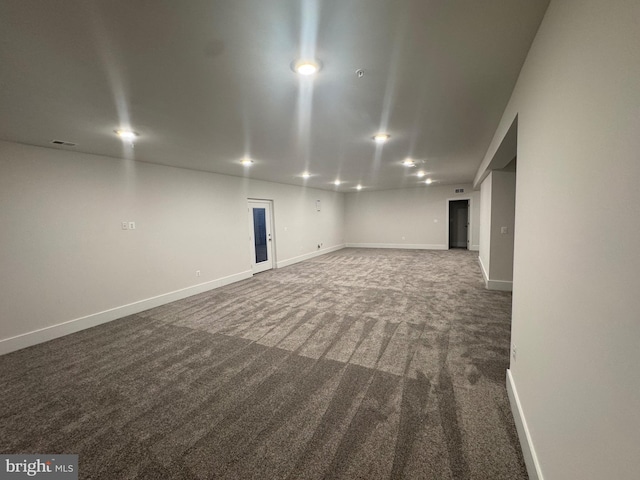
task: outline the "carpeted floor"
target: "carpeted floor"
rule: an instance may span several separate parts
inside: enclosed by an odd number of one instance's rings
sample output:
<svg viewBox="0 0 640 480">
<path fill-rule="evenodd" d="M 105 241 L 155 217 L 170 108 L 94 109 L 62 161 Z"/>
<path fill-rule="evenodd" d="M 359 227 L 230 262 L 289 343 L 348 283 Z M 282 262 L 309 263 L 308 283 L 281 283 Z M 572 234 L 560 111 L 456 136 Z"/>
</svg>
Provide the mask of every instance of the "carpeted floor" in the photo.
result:
<svg viewBox="0 0 640 480">
<path fill-rule="evenodd" d="M 81 478 L 89 479 L 323 479 L 527 479 L 505 388 L 505 372 L 509 362 L 511 294 L 485 291 L 475 252 L 346 249 L 288 267 L 256 275 L 251 279 L 0 357 L 0 453 L 79 453 Z"/>
</svg>

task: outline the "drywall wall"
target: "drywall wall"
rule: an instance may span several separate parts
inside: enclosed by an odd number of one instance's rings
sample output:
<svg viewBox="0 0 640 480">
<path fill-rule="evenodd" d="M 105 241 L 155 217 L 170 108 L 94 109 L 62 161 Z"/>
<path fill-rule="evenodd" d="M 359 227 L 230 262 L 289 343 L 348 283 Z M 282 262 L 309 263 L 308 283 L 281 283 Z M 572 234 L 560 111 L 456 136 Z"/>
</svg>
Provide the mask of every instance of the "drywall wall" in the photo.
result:
<svg viewBox="0 0 640 480">
<path fill-rule="evenodd" d="M 345 194 L 345 232 L 347 246 L 393 248 L 447 249 L 448 229 L 447 208 L 449 199 L 462 199 L 467 198 L 471 200 L 471 249 L 477 250 L 479 245 L 479 210 L 480 196 L 478 191 L 473 191 L 470 185 L 425 186 L 418 188 L 376 191 L 363 191 Z M 455 189 L 464 188 L 464 193 L 456 194 Z"/>
<path fill-rule="evenodd" d="M 343 246 L 344 203 L 342 194 L 98 156 L 4 142 L 0 142 L 0 284 L 0 353 L 12 350 L 248 277 L 251 273 L 247 198 L 271 199 L 274 203 L 276 257 L 279 267 Z M 135 222 L 136 230 L 122 230 L 121 222 Z M 322 211 L 316 212 L 315 200 L 321 200 Z"/>
<path fill-rule="evenodd" d="M 511 282 L 513 278 L 514 225 L 515 219 L 515 204 L 516 172 L 493 171 L 491 175 L 492 189 L 491 212 L 491 246 L 490 277 L 491 281 Z"/>
<path fill-rule="evenodd" d="M 636 368 L 640 363 L 640 255 L 633 239 L 640 238 L 640 217 L 635 211 L 637 182 L 640 177 L 640 54 L 640 2 L 628 0 L 605 2 L 595 0 L 552 0 L 498 129 L 475 180 L 479 182 L 516 114 L 518 118 L 516 211 L 512 340 L 518 351 L 510 366 L 511 387 L 519 404 L 515 411 L 524 448 L 530 448 L 529 466 L 532 478 L 593 480 L 607 478 L 625 480 L 637 478 L 640 465 L 640 379 Z"/>
<path fill-rule="evenodd" d="M 481 184 L 481 192 L 480 261 L 486 286 L 491 290 L 512 291 L 513 267 L 514 237 L 515 200 L 516 172 L 496 171 L 491 171 Z"/>
<path fill-rule="evenodd" d="M 479 260 L 486 285 L 490 274 L 489 273 L 491 248 L 491 208 L 492 190 L 491 173 L 481 182 L 480 222 L 479 231 Z"/>
</svg>

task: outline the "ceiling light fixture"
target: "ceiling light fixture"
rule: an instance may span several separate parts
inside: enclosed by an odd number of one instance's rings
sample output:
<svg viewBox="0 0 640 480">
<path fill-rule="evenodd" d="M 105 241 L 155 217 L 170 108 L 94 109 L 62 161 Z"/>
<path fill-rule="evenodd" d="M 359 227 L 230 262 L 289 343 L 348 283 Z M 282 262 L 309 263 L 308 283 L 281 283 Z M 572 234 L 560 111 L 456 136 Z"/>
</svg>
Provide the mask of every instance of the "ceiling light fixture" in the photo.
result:
<svg viewBox="0 0 640 480">
<path fill-rule="evenodd" d="M 376 143 L 380 144 L 384 143 L 390 139 L 390 135 L 386 133 L 377 133 L 372 137 Z"/>
<path fill-rule="evenodd" d="M 254 161 L 247 157 L 244 157 L 240 162 L 243 166 L 247 167 L 252 165 Z"/>
<path fill-rule="evenodd" d="M 316 73 L 320 70 L 320 64 L 316 61 L 299 60 L 301 61 L 296 62 L 292 65 L 295 72 L 301 75 L 306 76 L 314 75 Z"/>
<path fill-rule="evenodd" d="M 429 178 L 425 180 L 425 184 L 429 185 L 430 184 L 433 182 L 432 179 Z"/>
<path fill-rule="evenodd" d="M 115 130 L 115 132 L 123 141 L 127 141 L 132 142 L 139 136 L 136 132 L 129 130 Z"/>
<path fill-rule="evenodd" d="M 415 163 L 413 159 L 409 158 L 407 158 L 402 162 L 403 166 L 408 167 L 415 167 Z"/>
<path fill-rule="evenodd" d="M 335 180 L 334 185 L 338 186 L 342 183 L 341 182 L 340 180 Z"/>
<path fill-rule="evenodd" d="M 307 179 L 311 177 L 309 176 L 311 176 L 309 172 L 305 172 L 302 174 L 302 178 Z"/>
<path fill-rule="evenodd" d="M 358 190 L 362 190 L 363 186 L 359 184 L 359 186 L 358 184 L 355 188 Z"/>
<path fill-rule="evenodd" d="M 421 178 L 425 176 L 425 172 L 423 171 L 419 171 L 415 174 L 420 178 Z"/>
</svg>

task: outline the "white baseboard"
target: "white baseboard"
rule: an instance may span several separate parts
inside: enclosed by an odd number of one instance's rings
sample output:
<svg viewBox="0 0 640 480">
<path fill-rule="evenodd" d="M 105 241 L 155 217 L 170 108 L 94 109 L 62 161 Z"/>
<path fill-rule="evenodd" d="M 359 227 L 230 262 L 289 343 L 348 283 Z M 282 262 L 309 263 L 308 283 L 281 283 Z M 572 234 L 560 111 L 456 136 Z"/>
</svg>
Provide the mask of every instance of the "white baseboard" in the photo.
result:
<svg viewBox="0 0 640 480">
<path fill-rule="evenodd" d="M 512 413 L 520 442 L 523 455 L 530 480 L 543 480 L 543 476 L 533 443 L 521 405 L 510 369 L 508 369 L 507 374 L 506 385 Z"/>
<path fill-rule="evenodd" d="M 313 258 L 324 254 L 339 250 L 345 248 L 345 244 L 340 244 L 338 245 L 322 249 L 298 256 L 285 260 L 277 262 L 277 268 L 281 268 Z"/>
<path fill-rule="evenodd" d="M 448 250 L 447 245 L 439 244 L 396 244 L 374 243 L 347 243 L 345 247 L 352 248 L 377 248 L 400 249 L 410 249 L 433 250 Z"/>
<path fill-rule="evenodd" d="M 481 268 L 482 273 L 485 284 L 485 286 L 487 286 L 488 280 L 488 275 L 485 267 L 480 256 L 478 256 L 478 261 Z"/>
<path fill-rule="evenodd" d="M 471 248 L 470 246 L 469 250 L 474 251 L 479 251 L 479 245 L 471 245 Z"/>
<path fill-rule="evenodd" d="M 489 279 L 484 265 L 479 255 L 478 258 L 486 288 L 490 290 L 503 291 L 513 291 L 513 282 L 511 281 L 495 280 Z"/>
<path fill-rule="evenodd" d="M 252 271 L 246 271 L 240 273 L 210 281 L 175 291 L 153 297 L 68 321 L 5 339 L 0 340 L 0 355 L 41 343 L 105 323 L 155 307 L 201 293 L 252 277 Z"/>
<path fill-rule="evenodd" d="M 486 283 L 487 289 L 491 290 L 502 291 L 507 291 L 511 292 L 513 289 L 513 282 L 509 281 L 489 280 Z"/>
</svg>

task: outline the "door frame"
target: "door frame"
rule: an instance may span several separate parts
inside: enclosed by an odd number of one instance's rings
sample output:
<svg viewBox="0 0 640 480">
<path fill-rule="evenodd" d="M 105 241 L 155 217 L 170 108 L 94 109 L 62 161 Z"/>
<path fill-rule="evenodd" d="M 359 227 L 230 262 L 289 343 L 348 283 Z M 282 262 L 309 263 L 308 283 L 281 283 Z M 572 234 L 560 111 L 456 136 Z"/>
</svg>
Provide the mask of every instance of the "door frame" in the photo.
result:
<svg viewBox="0 0 640 480">
<path fill-rule="evenodd" d="M 274 202 L 272 199 L 256 198 L 248 197 L 247 199 L 248 213 L 251 214 L 251 209 L 249 205 L 250 202 L 263 202 L 269 204 L 269 227 L 271 235 L 271 245 L 270 250 L 272 262 L 272 269 L 277 269 L 276 241 L 275 228 L 275 221 Z M 249 245 L 251 265 L 252 276 L 254 274 L 253 267 L 255 259 L 255 247 L 253 237 L 254 233 L 253 228 L 253 216 L 249 215 L 251 220 L 250 225 Z M 263 271 L 270 270 L 268 269 Z"/>
<path fill-rule="evenodd" d="M 450 218 L 450 202 L 453 201 L 468 200 L 468 215 L 469 223 L 468 221 L 467 240 L 467 250 L 471 251 L 472 242 L 471 242 L 473 229 L 472 228 L 472 199 L 469 195 L 469 197 L 461 197 L 447 198 L 446 201 L 446 243 L 446 250 L 450 250 L 450 224 L 449 226 Z"/>
</svg>

